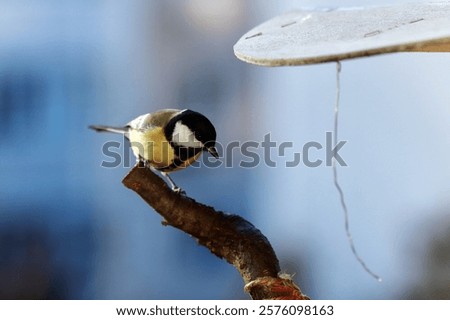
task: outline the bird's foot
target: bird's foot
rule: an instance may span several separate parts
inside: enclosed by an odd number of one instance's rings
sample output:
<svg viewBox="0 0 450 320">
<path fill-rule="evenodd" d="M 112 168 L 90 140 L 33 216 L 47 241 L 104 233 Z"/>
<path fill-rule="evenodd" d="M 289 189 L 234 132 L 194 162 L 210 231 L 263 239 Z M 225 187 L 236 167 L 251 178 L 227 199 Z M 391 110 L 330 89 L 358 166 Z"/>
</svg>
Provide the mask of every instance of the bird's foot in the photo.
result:
<svg viewBox="0 0 450 320">
<path fill-rule="evenodd" d="M 181 195 L 186 196 L 186 192 L 179 187 L 175 187 L 177 186 L 173 187 L 172 186 L 172 191 L 176 193 Z"/>
</svg>

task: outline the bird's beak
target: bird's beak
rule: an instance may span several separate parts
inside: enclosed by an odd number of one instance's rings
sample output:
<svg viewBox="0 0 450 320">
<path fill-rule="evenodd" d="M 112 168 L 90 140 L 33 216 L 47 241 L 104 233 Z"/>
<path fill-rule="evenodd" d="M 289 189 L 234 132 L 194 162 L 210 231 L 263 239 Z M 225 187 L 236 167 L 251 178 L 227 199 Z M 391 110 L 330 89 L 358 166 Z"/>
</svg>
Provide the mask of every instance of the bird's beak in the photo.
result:
<svg viewBox="0 0 450 320">
<path fill-rule="evenodd" d="M 219 158 L 219 155 L 215 147 L 214 146 L 212 147 L 207 148 L 207 151 L 213 156 L 217 159 Z"/>
</svg>

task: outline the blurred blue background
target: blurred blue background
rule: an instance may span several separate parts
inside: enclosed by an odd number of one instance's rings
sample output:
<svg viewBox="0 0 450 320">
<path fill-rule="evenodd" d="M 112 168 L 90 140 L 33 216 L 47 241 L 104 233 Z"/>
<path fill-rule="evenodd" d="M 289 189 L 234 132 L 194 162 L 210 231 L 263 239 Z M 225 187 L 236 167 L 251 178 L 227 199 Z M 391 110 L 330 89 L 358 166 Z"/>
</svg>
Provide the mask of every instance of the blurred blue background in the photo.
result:
<svg viewBox="0 0 450 320">
<path fill-rule="evenodd" d="M 298 7 L 335 6 L 400 3 L 396 1 L 290 1 L 280 2 L 227 0 L 144 1 L 140 0 L 114 1 L 15 1 L 0 1 L 0 223 L 0 299 L 248 299 L 237 271 L 178 230 L 160 225 L 161 218 L 136 195 L 120 183 L 130 168 L 103 169 L 102 145 L 109 140 L 123 141 L 119 137 L 96 134 L 86 128 L 90 124 L 122 125 L 138 115 L 166 107 L 190 108 L 203 113 L 215 123 L 221 145 L 233 141 L 261 141 L 269 131 L 274 141 L 292 141 L 297 153 L 307 141 L 325 142 L 325 132 L 332 130 L 335 93 L 335 64 L 285 68 L 264 68 L 246 64 L 233 57 L 232 45 L 252 27 L 276 15 Z M 188 195 L 217 209 L 240 214 L 255 224 L 270 240 L 279 257 L 283 272 L 292 273 L 304 292 L 315 299 L 357 299 L 450 298 L 450 54 L 401 53 L 343 62 L 340 139 L 348 141 L 341 154 L 349 166 L 338 168 L 350 213 L 350 223 L 356 246 L 368 265 L 384 279 L 379 284 L 363 271 L 351 254 L 344 232 L 343 216 L 329 166 L 284 168 L 285 158 L 273 157 L 279 166 L 244 169 L 235 165 L 244 157 L 235 152 L 232 168 L 191 168 L 171 175 Z"/>
</svg>

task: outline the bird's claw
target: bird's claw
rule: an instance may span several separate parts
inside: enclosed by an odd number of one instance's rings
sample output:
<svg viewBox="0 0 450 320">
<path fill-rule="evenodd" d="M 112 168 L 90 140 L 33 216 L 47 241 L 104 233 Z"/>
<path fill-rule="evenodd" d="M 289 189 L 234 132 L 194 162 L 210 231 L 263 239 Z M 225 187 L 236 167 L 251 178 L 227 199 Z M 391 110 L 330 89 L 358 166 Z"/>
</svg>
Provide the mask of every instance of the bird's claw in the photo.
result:
<svg viewBox="0 0 450 320">
<path fill-rule="evenodd" d="M 174 192 L 181 195 L 185 196 L 186 194 L 186 192 L 179 187 L 174 187 L 172 188 L 173 192 Z"/>
<path fill-rule="evenodd" d="M 171 187 L 172 191 L 178 194 L 185 196 L 186 194 L 186 192 L 179 187 L 177 187 L 173 181 L 168 174 L 169 173 L 164 172 L 161 172 L 161 173 L 166 179 L 169 183 Z M 143 167 L 147 168 L 155 172 L 155 170 L 151 165 L 150 161 L 140 157 L 137 161 L 138 165 L 143 165 Z"/>
</svg>

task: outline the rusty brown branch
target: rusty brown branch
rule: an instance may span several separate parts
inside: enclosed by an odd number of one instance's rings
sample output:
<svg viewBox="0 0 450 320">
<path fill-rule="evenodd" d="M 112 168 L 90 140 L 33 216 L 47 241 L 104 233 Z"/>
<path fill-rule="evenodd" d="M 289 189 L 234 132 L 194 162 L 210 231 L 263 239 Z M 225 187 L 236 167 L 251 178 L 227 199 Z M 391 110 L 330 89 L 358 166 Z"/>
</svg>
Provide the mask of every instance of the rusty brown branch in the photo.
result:
<svg viewBox="0 0 450 320">
<path fill-rule="evenodd" d="M 278 260 L 267 238 L 255 227 L 249 222 L 239 216 L 216 211 L 211 207 L 199 203 L 192 199 L 174 192 L 166 185 L 162 179 L 148 169 L 135 166 L 123 180 L 124 185 L 137 193 L 164 218 L 163 224 L 172 226 L 181 230 L 196 238 L 200 244 L 206 247 L 217 256 L 225 259 L 237 268 L 246 284 L 245 289 L 254 299 L 307 299 L 290 278 L 279 274 L 280 270 Z"/>
</svg>

